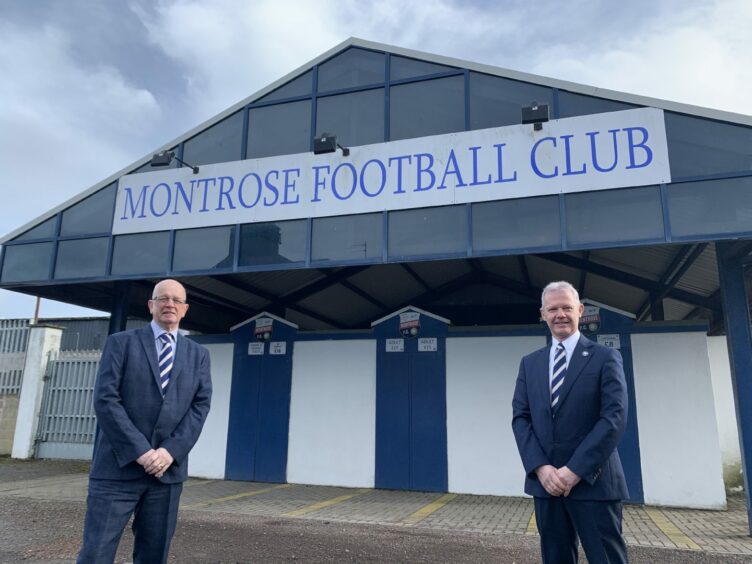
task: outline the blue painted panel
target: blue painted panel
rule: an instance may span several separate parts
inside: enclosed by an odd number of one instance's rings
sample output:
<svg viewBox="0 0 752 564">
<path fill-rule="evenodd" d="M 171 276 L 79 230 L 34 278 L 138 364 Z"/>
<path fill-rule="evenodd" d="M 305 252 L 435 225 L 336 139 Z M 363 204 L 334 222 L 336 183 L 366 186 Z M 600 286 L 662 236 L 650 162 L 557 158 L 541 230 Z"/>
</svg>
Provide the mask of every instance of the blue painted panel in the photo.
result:
<svg viewBox="0 0 752 564">
<path fill-rule="evenodd" d="M 410 382 L 407 362 L 404 353 L 385 353 L 385 340 L 380 339 L 378 343 L 377 363 L 376 418 L 375 488 L 406 490 L 410 488 Z"/>
<path fill-rule="evenodd" d="M 446 390 L 445 340 L 442 338 L 438 340 L 438 352 L 419 352 L 412 346 L 409 355 L 410 360 L 411 396 L 411 435 L 412 453 L 411 468 L 412 472 L 411 489 L 416 490 L 444 492 L 448 489 L 447 468 Z"/>
<path fill-rule="evenodd" d="M 290 327 L 275 321 L 271 341 L 286 341 L 286 351 L 284 355 L 270 355 L 270 343 L 263 343 L 264 355 L 248 355 L 248 344 L 257 341 L 253 334 L 255 323 L 248 323 L 231 334 L 235 344 L 225 475 L 226 479 L 273 482 L 281 483 L 286 481 L 293 344 L 296 331 Z"/>
<path fill-rule="evenodd" d="M 253 377 L 254 371 L 247 354 L 247 345 L 243 342 L 235 342 L 234 356 L 228 427 L 225 478 L 231 480 L 245 480 L 250 481 L 254 479 L 254 462 L 257 440 L 256 436 L 259 387 L 259 379 Z"/>
<path fill-rule="evenodd" d="M 377 366 L 376 451 L 375 484 L 377 488 L 441 491 L 447 491 L 446 374 L 445 349 L 446 324 L 421 314 L 418 338 L 404 339 L 404 352 L 386 352 L 386 338 L 402 338 L 399 328 L 399 316 L 388 319 L 374 328 L 378 340 Z M 437 337 L 437 352 L 417 352 L 419 337 Z"/>
<path fill-rule="evenodd" d="M 286 355 L 265 355 L 261 357 L 261 370 L 259 374 L 260 383 L 258 413 L 258 437 L 256 450 L 254 480 L 258 481 L 282 483 L 286 481 L 286 470 L 288 446 L 292 359 L 292 342 L 288 342 Z"/>
</svg>

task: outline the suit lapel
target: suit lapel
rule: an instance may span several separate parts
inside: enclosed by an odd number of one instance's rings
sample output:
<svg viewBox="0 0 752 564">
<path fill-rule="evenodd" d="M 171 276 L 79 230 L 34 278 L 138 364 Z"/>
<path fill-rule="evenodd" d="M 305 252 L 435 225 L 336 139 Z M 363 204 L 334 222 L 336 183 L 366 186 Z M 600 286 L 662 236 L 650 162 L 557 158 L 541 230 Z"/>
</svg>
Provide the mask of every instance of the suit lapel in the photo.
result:
<svg viewBox="0 0 752 564">
<path fill-rule="evenodd" d="M 174 361 L 170 376 L 170 382 L 167 387 L 167 393 L 169 394 L 171 388 L 175 385 L 180 374 L 186 363 L 187 354 L 187 343 L 185 338 L 178 334 Z"/>
<path fill-rule="evenodd" d="M 558 405 L 560 406 L 566 399 L 570 391 L 584 368 L 592 357 L 592 352 L 590 349 L 594 343 L 583 336 L 581 336 L 573 352 L 572 357 L 569 362 L 565 379 L 560 393 Z"/>
<path fill-rule="evenodd" d="M 158 390 L 162 390 L 161 389 L 157 359 L 157 353 L 154 334 L 150 325 L 146 325 L 139 333 L 139 338 L 143 347 L 145 356 L 147 360 L 152 373 L 153 379 Z"/>
<path fill-rule="evenodd" d="M 539 351 L 535 359 L 535 365 L 534 369 L 535 379 L 535 386 L 536 392 L 542 400 L 550 416 L 551 413 L 550 387 L 549 374 L 549 362 L 550 346 L 548 345 Z"/>
</svg>

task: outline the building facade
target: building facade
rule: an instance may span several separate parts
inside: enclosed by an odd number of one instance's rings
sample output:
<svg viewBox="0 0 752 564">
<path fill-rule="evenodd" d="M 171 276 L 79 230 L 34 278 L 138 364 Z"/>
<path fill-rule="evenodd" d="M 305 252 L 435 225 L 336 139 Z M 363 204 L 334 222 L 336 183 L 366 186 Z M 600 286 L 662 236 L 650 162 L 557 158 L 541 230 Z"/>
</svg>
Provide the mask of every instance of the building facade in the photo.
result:
<svg viewBox="0 0 752 564">
<path fill-rule="evenodd" d="M 519 495 L 522 473 L 511 442 L 511 388 L 521 355 L 546 342 L 538 317 L 540 290 L 549 280 L 569 279 L 592 303 L 590 334 L 622 349 L 631 364 L 634 411 L 628 448 L 636 501 L 705 507 L 725 504 L 706 334 L 728 336 L 744 464 L 751 449 L 752 364 L 745 274 L 752 233 L 752 117 L 609 91 L 354 39 L 350 39 L 161 148 L 176 153 L 153 161 L 150 154 L 3 238 L 0 287 L 112 312 L 111 330 L 121 329 L 128 315 L 141 315 L 153 281 L 170 275 L 185 283 L 192 304 L 185 328 L 201 331 L 212 352 L 218 395 L 198 452 L 193 468 L 200 475 Z M 664 469 L 707 460 L 712 483 L 704 493 Z M 274 439 L 262 444 L 258 435 L 267 423 Z M 275 329 L 262 341 L 266 322 Z M 424 476 L 425 464 L 441 470 Z"/>
</svg>

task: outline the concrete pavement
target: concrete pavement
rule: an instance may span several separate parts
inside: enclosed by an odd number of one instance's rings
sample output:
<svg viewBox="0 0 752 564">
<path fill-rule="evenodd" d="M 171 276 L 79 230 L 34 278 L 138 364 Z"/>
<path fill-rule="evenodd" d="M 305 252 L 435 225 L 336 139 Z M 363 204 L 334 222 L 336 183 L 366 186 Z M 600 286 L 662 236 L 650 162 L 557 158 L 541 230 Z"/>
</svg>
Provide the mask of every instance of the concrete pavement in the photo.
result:
<svg viewBox="0 0 752 564">
<path fill-rule="evenodd" d="M 376 525 L 402 528 L 406 530 L 499 535 L 509 534 L 536 537 L 532 500 L 520 498 L 345 488 L 339 487 L 191 479 L 186 483 L 181 502 L 181 511 L 185 516 L 193 512 L 270 518 L 284 520 L 310 520 L 339 523 Z M 658 547 L 668 550 L 685 550 L 703 560 L 702 555 L 738 555 L 752 560 L 752 538 L 748 536 L 744 496 L 729 498 L 728 509 L 720 511 L 677 509 L 640 506 L 625 507 L 624 530 L 628 547 Z M 47 461 L 19 462 L 0 458 L 0 498 L 63 502 L 84 502 L 86 494 L 87 478 L 82 464 Z"/>
</svg>

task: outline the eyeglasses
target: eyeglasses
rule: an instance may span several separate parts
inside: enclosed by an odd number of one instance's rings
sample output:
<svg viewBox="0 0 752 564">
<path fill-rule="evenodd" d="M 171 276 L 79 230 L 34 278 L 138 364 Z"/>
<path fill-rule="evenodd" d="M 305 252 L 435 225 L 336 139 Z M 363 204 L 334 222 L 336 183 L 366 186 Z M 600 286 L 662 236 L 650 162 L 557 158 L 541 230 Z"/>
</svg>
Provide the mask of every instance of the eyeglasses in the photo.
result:
<svg viewBox="0 0 752 564">
<path fill-rule="evenodd" d="M 181 298 L 176 298 L 165 296 L 156 296 L 152 298 L 152 301 L 158 302 L 161 306 L 170 302 L 174 303 L 176 305 L 182 305 L 186 304 L 186 300 Z"/>
</svg>

